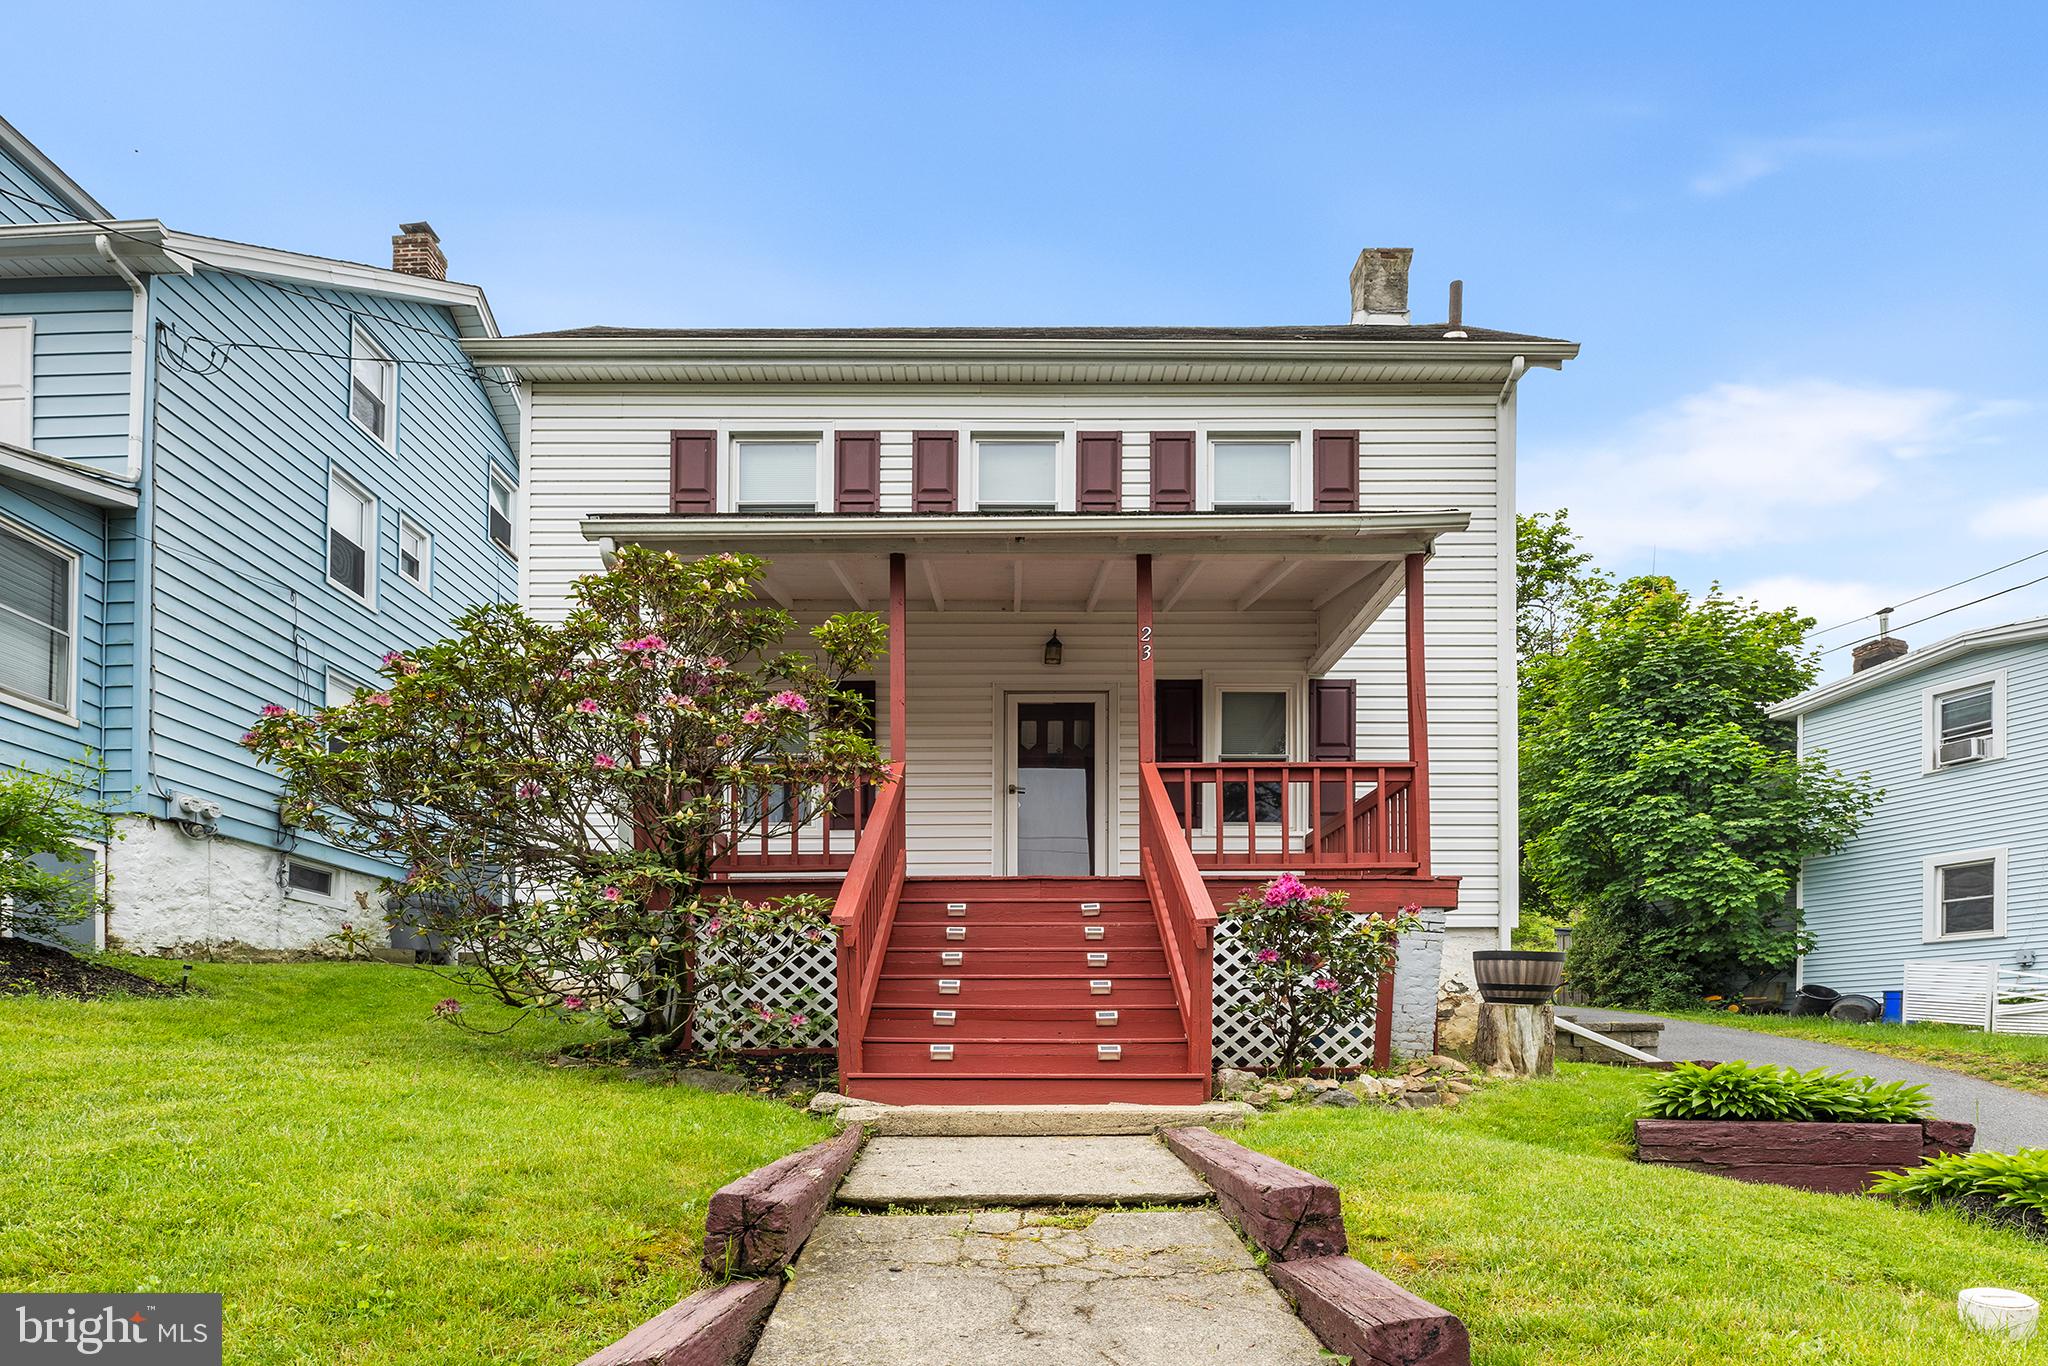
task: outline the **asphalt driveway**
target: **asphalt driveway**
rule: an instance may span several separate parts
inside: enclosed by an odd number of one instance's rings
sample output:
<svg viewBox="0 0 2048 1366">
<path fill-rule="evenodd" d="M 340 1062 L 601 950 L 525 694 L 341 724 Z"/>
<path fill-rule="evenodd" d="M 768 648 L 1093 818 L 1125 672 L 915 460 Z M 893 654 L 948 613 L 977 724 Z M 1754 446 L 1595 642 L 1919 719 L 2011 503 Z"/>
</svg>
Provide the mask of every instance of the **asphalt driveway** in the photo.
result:
<svg viewBox="0 0 2048 1366">
<path fill-rule="evenodd" d="M 1568 1006 L 1568 1013 L 1586 1027 L 1598 1030 L 1602 1020 L 1661 1019 L 1665 1025 L 1656 1054 L 1669 1060 L 1741 1060 L 1809 1070 L 1819 1067 L 1923 1084 L 1934 1099 L 1936 1115 L 1977 1125 L 1976 1150 L 2013 1151 L 2022 1148 L 2048 1148 L 2048 1099 L 1948 1070 L 1840 1045 L 1632 1012 Z"/>
</svg>

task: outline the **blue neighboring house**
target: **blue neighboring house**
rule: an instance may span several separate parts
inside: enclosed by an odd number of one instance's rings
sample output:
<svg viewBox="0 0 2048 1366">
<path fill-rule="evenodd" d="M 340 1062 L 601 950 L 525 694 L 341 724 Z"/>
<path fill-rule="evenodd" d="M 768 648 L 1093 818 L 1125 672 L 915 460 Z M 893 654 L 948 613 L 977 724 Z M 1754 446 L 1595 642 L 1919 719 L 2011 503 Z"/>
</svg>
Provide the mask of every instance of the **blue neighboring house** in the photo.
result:
<svg viewBox="0 0 2048 1366">
<path fill-rule="evenodd" d="M 1885 790 L 1882 802 L 1843 851 L 1805 863 L 1799 898 L 1817 945 L 1801 964 L 1801 982 L 1872 995 L 1902 988 L 1904 963 L 1917 960 L 2030 969 L 2048 948 L 2048 617 L 1964 633 L 1917 651 L 1888 635 L 1858 647 L 1852 675 L 1774 706 L 1772 716 L 1797 719 L 1800 754 L 1821 756 L 1839 770 L 1868 773 Z"/>
<path fill-rule="evenodd" d="M 446 280 L 446 260 L 426 223 L 403 225 L 388 269 L 196 236 L 151 219 L 117 219 L 14 129 L 0 120 L 0 761 L 55 767 L 92 752 L 104 762 L 122 838 L 80 854 L 79 874 L 105 878 L 111 910 L 78 937 L 147 951 L 304 950 L 378 905 L 385 868 L 280 825 L 275 776 L 246 757 L 238 739 L 266 703 L 316 709 L 372 680 L 383 653 L 440 637 L 466 606 L 518 599 L 519 394 L 466 362 L 459 341 L 499 335 L 482 290 Z"/>
</svg>

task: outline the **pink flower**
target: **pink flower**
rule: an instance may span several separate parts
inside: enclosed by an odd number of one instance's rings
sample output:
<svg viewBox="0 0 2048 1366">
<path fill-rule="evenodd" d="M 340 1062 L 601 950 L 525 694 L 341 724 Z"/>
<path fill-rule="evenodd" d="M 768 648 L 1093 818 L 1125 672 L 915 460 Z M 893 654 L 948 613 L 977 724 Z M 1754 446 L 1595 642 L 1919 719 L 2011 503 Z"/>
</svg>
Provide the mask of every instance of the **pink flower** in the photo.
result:
<svg viewBox="0 0 2048 1366">
<path fill-rule="evenodd" d="M 802 1013 L 793 1013 L 788 1018 L 788 1023 L 793 1027 L 802 1028 L 807 1022 L 807 1016 Z"/>
<path fill-rule="evenodd" d="M 706 923 L 705 928 L 707 933 L 714 935 L 718 934 L 723 928 L 723 924 L 721 919 L 715 916 Z"/>
<path fill-rule="evenodd" d="M 394 665 L 402 666 L 409 663 L 402 652 L 394 650 L 385 653 L 381 658 L 381 664 L 388 668 Z"/>
<path fill-rule="evenodd" d="M 620 899 L 622 894 L 619 888 L 615 886 L 606 886 L 602 892 L 602 896 L 609 902 L 617 903 Z"/>
<path fill-rule="evenodd" d="M 615 757 L 607 753 L 601 753 L 596 755 L 593 761 L 595 767 L 606 771 L 615 770 L 618 766 L 618 762 Z"/>
<path fill-rule="evenodd" d="M 1310 886 L 1305 889 L 1305 895 L 1310 899 L 1318 899 L 1327 898 L 1330 894 L 1327 888 L 1316 886 Z"/>
<path fill-rule="evenodd" d="M 742 716 L 743 724 L 758 725 L 766 719 L 766 713 L 758 708 L 749 708 Z"/>
<path fill-rule="evenodd" d="M 387 708 L 394 704 L 390 692 L 378 692 L 370 695 L 368 699 L 374 705 Z"/>
<path fill-rule="evenodd" d="M 711 655 L 705 661 L 706 667 L 713 670 L 721 670 L 727 667 L 728 662 L 726 658 L 720 655 Z"/>
<path fill-rule="evenodd" d="M 461 1013 L 464 1008 L 461 1002 L 453 998 L 446 998 L 436 1003 L 433 1009 L 433 1014 L 438 1017 L 445 1018 L 451 1018 Z"/>
<path fill-rule="evenodd" d="M 540 795 L 541 787 L 537 781 L 527 780 L 518 784 L 515 790 L 517 796 L 523 799 L 531 799 Z"/>
<path fill-rule="evenodd" d="M 1401 909 L 1404 913 L 1413 914 L 1419 913 L 1422 909 L 1419 903 L 1412 902 L 1403 906 Z"/>
<path fill-rule="evenodd" d="M 651 728 L 652 724 L 651 718 L 647 712 L 635 712 L 635 724 L 643 728 Z"/>
<path fill-rule="evenodd" d="M 660 699 L 660 705 L 673 708 L 681 705 L 684 699 L 677 694 L 670 692 L 663 695 Z"/>
<path fill-rule="evenodd" d="M 557 679 L 566 681 L 573 677 L 573 672 L 566 668 L 557 671 L 556 675 Z"/>
<path fill-rule="evenodd" d="M 289 714 L 289 709 L 277 704 L 270 704 L 262 707 L 260 715 L 266 718 L 282 717 Z"/>
<path fill-rule="evenodd" d="M 801 714 L 808 712 L 810 705 L 805 697 L 794 691 L 786 690 L 777 694 L 771 701 L 771 705 Z"/>
<path fill-rule="evenodd" d="M 728 733 L 723 733 L 715 737 L 715 745 L 719 747 L 729 747 L 734 743 L 735 737 Z"/>
<path fill-rule="evenodd" d="M 245 746 L 250 746 L 256 743 L 258 737 L 254 731 L 244 732 L 240 739 L 240 743 Z"/>
<path fill-rule="evenodd" d="M 1327 992 L 1336 992 L 1339 988 L 1339 983 L 1335 980 L 1326 976 L 1319 976 L 1311 983 L 1316 990 Z"/>
<path fill-rule="evenodd" d="M 1309 893 L 1308 888 L 1293 873 L 1284 873 L 1267 885 L 1262 898 L 1263 904 L 1270 908 L 1305 899 Z"/>
<path fill-rule="evenodd" d="M 576 702 L 576 709 L 584 714 L 595 713 L 600 710 L 600 705 L 594 698 L 585 697 Z"/>
<path fill-rule="evenodd" d="M 1277 950 L 1270 948 L 1259 950 L 1256 956 L 1257 961 L 1263 965 L 1272 965 L 1279 961 L 1280 956 Z"/>
<path fill-rule="evenodd" d="M 583 1010 L 587 1004 L 583 997 L 572 995 L 566 995 L 562 998 L 561 1005 L 563 1009 L 574 1012 Z"/>
</svg>

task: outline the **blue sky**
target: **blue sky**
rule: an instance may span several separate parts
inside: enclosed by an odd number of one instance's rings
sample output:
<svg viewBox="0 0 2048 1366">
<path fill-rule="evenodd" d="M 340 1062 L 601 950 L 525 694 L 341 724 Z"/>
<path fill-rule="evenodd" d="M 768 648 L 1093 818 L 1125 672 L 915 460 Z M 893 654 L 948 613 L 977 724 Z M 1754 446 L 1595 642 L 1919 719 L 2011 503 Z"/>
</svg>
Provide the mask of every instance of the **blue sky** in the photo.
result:
<svg viewBox="0 0 2048 1366">
<path fill-rule="evenodd" d="M 398 220 L 431 219 L 460 277 L 485 285 L 508 332 L 576 325 L 1341 322 L 1350 260 L 1362 245 L 1413 245 L 1418 316 L 1440 317 L 1446 281 L 1463 277 L 1471 322 L 1580 340 L 1581 360 L 1522 388 L 1522 508 L 1571 507 L 1610 566 L 1723 583 L 1836 622 L 2048 546 L 2042 223 L 2048 222 L 2048 17 L 2039 7 L 1139 5 L 419 5 L 248 7 L 31 8 L 11 16 L 5 114 L 116 212 L 279 247 L 378 261 Z M 1918 644 L 1970 625 L 2048 612 L 2048 583 L 1905 631 Z M 1905 610 L 1900 622 L 2048 571 L 2047 557 Z"/>
</svg>

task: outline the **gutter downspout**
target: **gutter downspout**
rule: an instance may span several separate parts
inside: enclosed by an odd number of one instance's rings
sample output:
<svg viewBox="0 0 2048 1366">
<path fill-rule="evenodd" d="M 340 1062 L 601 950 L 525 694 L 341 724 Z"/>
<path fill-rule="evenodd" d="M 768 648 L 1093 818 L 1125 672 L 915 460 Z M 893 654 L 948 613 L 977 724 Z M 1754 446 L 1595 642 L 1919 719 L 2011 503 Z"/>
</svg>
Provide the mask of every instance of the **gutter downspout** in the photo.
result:
<svg viewBox="0 0 2048 1366">
<path fill-rule="evenodd" d="M 145 391 L 144 367 L 147 339 L 147 289 L 141 278 L 116 252 L 107 234 L 95 236 L 95 250 L 128 284 L 133 295 L 131 318 L 129 416 L 125 482 L 131 485 L 139 483 L 142 469 L 144 445 L 142 428 Z"/>
<path fill-rule="evenodd" d="M 1526 356 L 1515 355 L 1509 365 L 1508 373 L 1497 400 L 1501 404 L 1507 403 L 1527 369 Z"/>
</svg>

